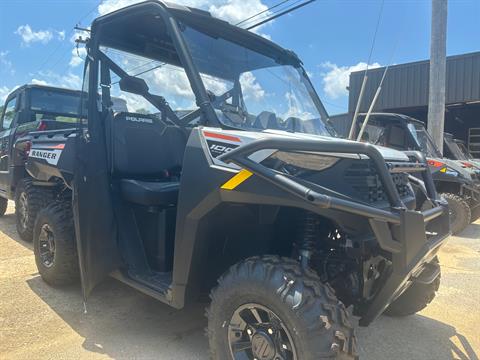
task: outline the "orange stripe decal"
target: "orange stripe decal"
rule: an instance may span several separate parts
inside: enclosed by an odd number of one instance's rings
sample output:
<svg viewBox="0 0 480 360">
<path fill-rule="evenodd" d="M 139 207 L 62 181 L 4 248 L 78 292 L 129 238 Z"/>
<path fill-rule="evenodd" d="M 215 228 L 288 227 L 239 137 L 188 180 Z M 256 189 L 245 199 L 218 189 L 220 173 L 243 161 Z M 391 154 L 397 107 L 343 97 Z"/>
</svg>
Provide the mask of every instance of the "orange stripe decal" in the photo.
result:
<svg viewBox="0 0 480 360">
<path fill-rule="evenodd" d="M 206 137 L 219 139 L 232 141 L 237 142 L 241 142 L 240 138 L 233 136 L 222 134 L 204 131 L 203 133 Z"/>
<path fill-rule="evenodd" d="M 59 144 L 57 145 L 49 148 L 54 149 L 64 149 L 65 145 L 66 144 Z"/>
</svg>

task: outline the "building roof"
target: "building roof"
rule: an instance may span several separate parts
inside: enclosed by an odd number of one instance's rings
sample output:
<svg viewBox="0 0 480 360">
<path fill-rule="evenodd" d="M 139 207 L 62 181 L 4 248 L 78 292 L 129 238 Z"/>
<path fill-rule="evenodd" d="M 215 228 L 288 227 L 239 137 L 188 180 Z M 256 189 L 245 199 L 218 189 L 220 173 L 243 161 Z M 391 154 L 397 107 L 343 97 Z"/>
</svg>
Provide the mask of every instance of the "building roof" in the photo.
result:
<svg viewBox="0 0 480 360">
<path fill-rule="evenodd" d="M 390 66 L 384 81 L 381 92 L 375 107 L 376 111 L 428 106 L 429 66 L 429 60 L 421 61 Z M 446 104 L 466 103 L 480 101 L 480 52 L 474 52 L 465 54 L 447 57 L 446 100 Z M 366 112 L 373 98 L 385 70 L 385 67 L 373 69 L 369 69 L 367 82 L 360 110 Z M 365 71 L 351 72 L 349 88 L 349 112 L 354 112 L 357 102 Z"/>
</svg>

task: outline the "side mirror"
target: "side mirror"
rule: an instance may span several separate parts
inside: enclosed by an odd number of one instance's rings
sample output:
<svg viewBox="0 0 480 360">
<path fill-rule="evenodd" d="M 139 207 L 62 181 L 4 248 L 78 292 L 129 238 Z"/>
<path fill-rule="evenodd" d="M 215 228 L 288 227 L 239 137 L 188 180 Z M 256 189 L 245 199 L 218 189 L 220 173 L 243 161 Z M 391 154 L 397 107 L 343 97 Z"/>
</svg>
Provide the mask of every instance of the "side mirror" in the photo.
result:
<svg viewBox="0 0 480 360">
<path fill-rule="evenodd" d="M 120 89 L 123 91 L 139 95 L 144 95 L 148 93 L 149 89 L 148 85 L 146 83 L 143 79 L 131 76 L 127 76 L 127 77 L 122 78 L 119 82 Z"/>
</svg>

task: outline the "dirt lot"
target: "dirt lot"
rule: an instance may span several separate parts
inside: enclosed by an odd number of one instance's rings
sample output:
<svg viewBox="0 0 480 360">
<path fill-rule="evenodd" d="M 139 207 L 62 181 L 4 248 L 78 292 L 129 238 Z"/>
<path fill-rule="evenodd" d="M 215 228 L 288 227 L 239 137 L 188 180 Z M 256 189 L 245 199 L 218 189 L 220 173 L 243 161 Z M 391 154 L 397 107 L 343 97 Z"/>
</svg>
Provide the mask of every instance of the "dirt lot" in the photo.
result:
<svg viewBox="0 0 480 360">
<path fill-rule="evenodd" d="M 196 306 L 178 312 L 111 279 L 106 281 L 93 292 L 88 305 L 88 314 L 84 315 L 79 286 L 75 286 L 65 289 L 55 289 L 48 286 L 40 279 L 35 266 L 31 245 L 20 240 L 15 231 L 13 209 L 11 206 L 7 215 L 0 219 L 0 359 L 99 359 L 104 358 L 127 359 L 208 359 L 207 342 L 204 333 L 205 322 L 203 306 Z M 361 359 L 446 359 L 477 360 L 480 352 L 480 337 L 478 332 L 480 321 L 480 221 L 464 231 L 461 237 L 453 237 L 440 255 L 442 267 L 442 283 L 439 294 L 431 306 L 418 315 L 401 319 L 381 318 L 368 328 L 358 328 Z"/>
</svg>

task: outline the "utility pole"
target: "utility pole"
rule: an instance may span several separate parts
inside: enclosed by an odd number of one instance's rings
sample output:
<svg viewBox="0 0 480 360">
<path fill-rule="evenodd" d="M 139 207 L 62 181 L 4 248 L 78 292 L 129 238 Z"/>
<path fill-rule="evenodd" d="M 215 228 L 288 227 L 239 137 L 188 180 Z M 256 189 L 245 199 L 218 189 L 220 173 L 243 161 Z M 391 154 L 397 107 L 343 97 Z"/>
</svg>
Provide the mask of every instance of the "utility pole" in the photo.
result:
<svg viewBox="0 0 480 360">
<path fill-rule="evenodd" d="M 431 45 L 429 81 L 428 127 L 429 132 L 439 149 L 443 153 L 443 137 L 444 129 L 445 107 L 446 79 L 446 50 L 447 16 L 447 0 L 432 0 L 431 38 Z"/>
</svg>

